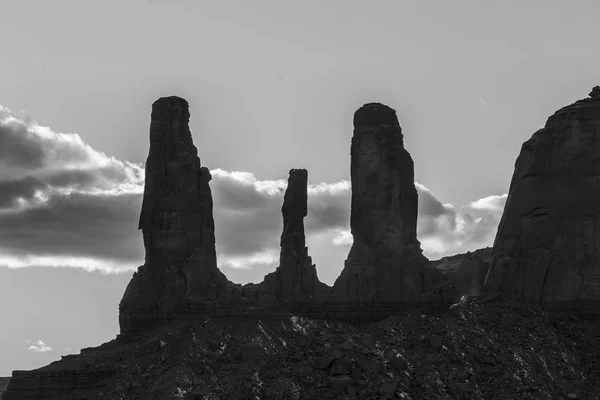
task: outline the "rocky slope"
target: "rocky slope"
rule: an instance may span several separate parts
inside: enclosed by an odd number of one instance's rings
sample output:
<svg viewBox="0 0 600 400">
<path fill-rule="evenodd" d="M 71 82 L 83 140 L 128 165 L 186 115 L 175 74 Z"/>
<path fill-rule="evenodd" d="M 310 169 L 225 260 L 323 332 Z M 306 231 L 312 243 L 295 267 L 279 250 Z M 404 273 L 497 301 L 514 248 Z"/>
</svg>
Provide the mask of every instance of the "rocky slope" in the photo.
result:
<svg viewBox="0 0 600 400">
<path fill-rule="evenodd" d="M 600 176 L 600 87 L 595 87 L 588 98 L 576 102 L 555 112 L 547 121 L 545 126 L 524 143 L 516 162 L 507 200 L 494 244 L 493 256 L 484 289 L 491 295 L 499 294 L 522 301 L 560 307 L 562 303 L 572 301 L 590 301 L 590 307 L 597 307 L 600 300 Z"/>
<path fill-rule="evenodd" d="M 600 323 L 587 317 L 550 312 L 509 301 L 486 302 L 466 297 L 444 312 L 436 315 L 423 315 L 413 312 L 393 316 L 379 322 L 358 326 L 338 322 L 310 319 L 291 314 L 279 317 L 257 318 L 206 317 L 179 320 L 127 340 L 119 338 L 98 348 L 82 350 L 81 354 L 69 356 L 37 371 L 14 374 L 5 399 L 108 400 L 219 399 L 414 399 L 495 399 L 499 400 L 530 399 L 600 399 Z M 27 381 L 23 375 L 35 373 L 46 377 L 48 384 L 28 389 L 19 382 Z"/>
</svg>

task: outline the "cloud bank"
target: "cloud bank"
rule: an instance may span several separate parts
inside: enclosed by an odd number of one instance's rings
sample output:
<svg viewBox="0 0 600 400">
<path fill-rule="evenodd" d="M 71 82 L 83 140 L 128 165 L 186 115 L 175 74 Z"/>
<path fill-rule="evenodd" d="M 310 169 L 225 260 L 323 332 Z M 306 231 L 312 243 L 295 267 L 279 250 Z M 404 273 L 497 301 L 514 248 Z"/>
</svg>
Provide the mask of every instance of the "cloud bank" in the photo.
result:
<svg viewBox="0 0 600 400">
<path fill-rule="evenodd" d="M 0 266 L 15 268 L 32 266 L 69 267 L 108 273 L 131 271 L 143 262 L 144 253 L 141 235 L 137 229 L 144 179 L 144 166 L 110 157 L 90 147 L 76 133 L 57 133 L 31 119 L 15 118 L 6 107 L 0 106 Z M 253 270 L 261 276 L 275 268 L 279 257 L 279 239 L 282 229 L 281 207 L 288 177 L 277 180 L 259 180 L 252 173 L 213 169 L 211 185 L 214 201 L 214 213 L 219 266 L 227 271 Z M 432 259 L 490 245 L 493 240 L 507 195 L 494 195 L 479 199 L 459 208 L 439 201 L 428 188 L 416 181 L 419 198 L 418 236 L 426 255 Z M 348 247 L 353 243 L 349 229 L 351 188 L 349 181 L 308 185 L 309 207 L 305 224 L 307 235 L 333 247 Z"/>
</svg>

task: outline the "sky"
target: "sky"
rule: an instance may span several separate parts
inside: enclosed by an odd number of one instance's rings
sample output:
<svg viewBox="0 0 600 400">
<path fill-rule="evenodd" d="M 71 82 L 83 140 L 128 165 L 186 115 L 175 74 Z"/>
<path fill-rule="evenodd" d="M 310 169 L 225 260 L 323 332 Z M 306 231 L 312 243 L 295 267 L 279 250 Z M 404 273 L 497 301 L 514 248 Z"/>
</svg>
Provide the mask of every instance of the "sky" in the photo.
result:
<svg viewBox="0 0 600 400">
<path fill-rule="evenodd" d="M 173 0 L 35 1 L 3 0 L 0 30 L 0 240 L 0 376 L 7 376 L 15 369 L 32 369 L 114 338 L 118 331 L 118 304 L 134 269 L 144 262 L 142 238 L 137 230 L 144 176 L 143 164 L 148 154 L 151 104 L 159 97 L 177 95 L 190 102 L 192 136 L 203 165 L 211 169 L 218 265 L 230 280 L 239 283 L 258 282 L 277 266 L 282 220 L 280 208 L 290 168 L 307 168 L 309 175 L 309 209 L 306 221 L 307 244 L 321 280 L 332 285 L 341 270 L 352 241 L 349 231 L 350 193 L 350 144 L 353 112 L 365 103 L 380 102 L 396 109 L 415 168 L 415 180 L 419 195 L 418 237 L 427 256 L 433 259 L 492 245 L 520 147 L 556 110 L 586 96 L 600 81 L 597 17 L 600 5 L 596 0 L 467 1 L 379 0 L 229 1 Z"/>
</svg>

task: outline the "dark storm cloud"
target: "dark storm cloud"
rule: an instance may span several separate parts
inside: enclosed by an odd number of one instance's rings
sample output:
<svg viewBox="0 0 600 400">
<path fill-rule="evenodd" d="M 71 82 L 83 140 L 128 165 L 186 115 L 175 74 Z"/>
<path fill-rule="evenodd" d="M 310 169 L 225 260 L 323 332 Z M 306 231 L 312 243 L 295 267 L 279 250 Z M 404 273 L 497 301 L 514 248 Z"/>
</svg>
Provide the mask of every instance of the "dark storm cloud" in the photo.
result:
<svg viewBox="0 0 600 400">
<path fill-rule="evenodd" d="M 45 154 L 41 141 L 33 134 L 28 130 L 26 125 L 20 121 L 9 118 L 4 118 L 0 123 L 0 164 L 6 166 L 12 166 L 30 168 L 32 169 L 44 167 Z"/>
<path fill-rule="evenodd" d="M 79 135 L 59 133 L 54 132 L 47 127 L 40 126 L 34 119 L 23 120 L 10 116 L 0 118 L 0 163 L 9 167 L 19 167 L 31 169 L 37 169 L 47 167 L 63 167 L 67 165 L 71 165 L 80 167 L 94 163 L 104 158 L 109 159 L 105 155 L 94 150 L 82 141 Z"/>
<path fill-rule="evenodd" d="M 143 261 L 144 254 L 140 236 L 136 229 L 141 201 L 141 194 L 127 194 L 116 196 L 103 196 L 77 193 L 67 195 L 53 194 L 43 206 L 27 209 L 17 213 L 0 213 L 0 251 L 15 255 L 35 254 L 39 256 L 57 255 L 66 256 L 81 256 L 97 258 L 107 258 L 128 261 Z"/>
<path fill-rule="evenodd" d="M 26 201 L 31 201 L 38 190 L 42 190 L 48 187 L 47 185 L 30 176 L 24 178 L 8 181 L 0 181 L 0 209 L 10 208 L 15 207 L 18 199 L 22 199 Z"/>
<path fill-rule="evenodd" d="M 305 224 L 307 233 L 314 234 L 318 234 L 322 232 L 337 229 L 342 229 L 348 227 L 350 222 L 350 212 L 351 186 L 349 181 L 340 181 L 333 183 L 323 183 L 313 186 L 309 186 L 308 213 Z"/>
<path fill-rule="evenodd" d="M 131 262 L 143 260 L 143 247 L 136 229 L 140 206 L 143 180 L 143 169 L 138 165 L 117 160 L 93 149 L 82 140 L 79 135 L 58 133 L 38 125 L 35 121 L 18 119 L 7 113 L 4 107 L 0 116 L 0 163 L 2 171 L 0 175 L 0 258 L 5 263 L 14 264 L 26 257 L 61 257 L 115 260 Z"/>
</svg>

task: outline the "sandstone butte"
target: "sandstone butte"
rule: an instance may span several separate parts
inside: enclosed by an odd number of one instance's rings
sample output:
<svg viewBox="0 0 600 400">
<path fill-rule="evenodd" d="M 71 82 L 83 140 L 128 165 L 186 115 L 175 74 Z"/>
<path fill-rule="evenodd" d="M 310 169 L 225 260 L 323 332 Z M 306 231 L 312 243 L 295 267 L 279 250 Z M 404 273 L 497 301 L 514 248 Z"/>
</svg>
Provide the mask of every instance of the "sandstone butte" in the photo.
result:
<svg viewBox="0 0 600 400">
<path fill-rule="evenodd" d="M 493 255 L 485 283 L 485 289 L 489 297 L 502 296 L 524 302 L 562 308 L 570 304 L 577 307 L 598 307 L 600 296 L 600 87 L 595 86 L 587 99 L 580 100 L 555 112 L 547 121 L 544 127 L 536 132 L 523 144 L 516 162 L 504 211 L 493 246 Z"/>
<path fill-rule="evenodd" d="M 189 109 L 186 100 L 174 96 L 159 99 L 152 106 L 149 155 L 146 164 L 146 178 L 139 228 L 142 232 L 146 253 L 145 263 L 134 274 L 121 301 L 119 319 L 122 334 L 127 335 L 184 315 L 266 315 L 290 311 L 317 317 L 361 321 L 384 318 L 392 312 L 409 307 L 442 308 L 458 298 L 456 291 L 440 272 L 428 264 L 416 236 L 417 206 L 413 161 L 403 145 L 403 135 L 394 109 L 378 103 L 367 104 L 355 112 L 351 154 L 351 175 L 352 183 L 351 226 L 354 242 L 344 269 L 332 288 L 320 282 L 306 246 L 303 220 L 307 213 L 308 172 L 303 169 L 291 169 L 282 208 L 283 226 L 279 267 L 259 284 L 240 285 L 230 282 L 217 267 L 212 198 L 209 183 L 211 176 L 207 168 L 202 167 L 189 130 Z"/>
<path fill-rule="evenodd" d="M 600 391 L 600 332 L 599 325 L 576 319 L 572 314 L 551 316 L 538 309 L 520 307 L 513 300 L 538 304 L 598 299 L 597 236 L 598 211 L 594 208 L 600 197 L 599 167 L 600 88 L 595 87 L 590 96 L 558 111 L 521 149 L 494 247 L 430 262 L 423 256 L 416 234 L 417 208 L 413 161 L 403 145 L 403 135 L 394 110 L 379 103 L 368 103 L 355 112 L 351 154 L 351 230 L 354 242 L 340 276 L 331 288 L 320 282 L 306 246 L 303 218 L 307 215 L 307 170 L 291 169 L 284 198 L 280 265 L 259 284 L 240 285 L 230 282 L 217 267 L 209 169 L 201 165 L 188 125 L 190 116 L 187 102 L 179 97 L 164 97 L 153 103 L 145 186 L 139 226 L 147 256 L 129 283 L 119 307 L 120 334 L 113 340 L 33 371 L 14 371 L 3 399 L 79 399 L 256 398 L 328 398 L 426 398 L 426 394 L 483 399 L 546 398 L 591 398 Z M 442 317 L 422 315 L 423 311 L 443 311 Z M 374 320 L 381 322 L 363 325 L 349 324 Z M 575 338 L 583 348 L 571 346 Z M 256 379 L 268 382 L 256 387 Z"/>
</svg>

